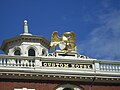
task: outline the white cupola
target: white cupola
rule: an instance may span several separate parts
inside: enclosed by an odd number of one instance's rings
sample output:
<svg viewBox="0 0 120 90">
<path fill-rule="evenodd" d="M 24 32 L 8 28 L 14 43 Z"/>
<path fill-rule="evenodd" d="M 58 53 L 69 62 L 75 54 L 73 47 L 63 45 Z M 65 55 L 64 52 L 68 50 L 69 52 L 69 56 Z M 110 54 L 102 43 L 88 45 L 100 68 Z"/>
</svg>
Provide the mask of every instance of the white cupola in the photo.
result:
<svg viewBox="0 0 120 90">
<path fill-rule="evenodd" d="M 28 32 L 28 24 L 27 20 L 24 20 L 24 33 L 19 35 L 19 36 L 14 37 L 3 41 L 1 48 L 1 50 L 2 50 L 8 55 L 12 56 L 16 55 L 23 56 L 34 56 L 38 57 L 40 56 L 47 55 L 50 43 L 47 39 L 41 36 L 39 36 L 33 35 Z"/>
</svg>

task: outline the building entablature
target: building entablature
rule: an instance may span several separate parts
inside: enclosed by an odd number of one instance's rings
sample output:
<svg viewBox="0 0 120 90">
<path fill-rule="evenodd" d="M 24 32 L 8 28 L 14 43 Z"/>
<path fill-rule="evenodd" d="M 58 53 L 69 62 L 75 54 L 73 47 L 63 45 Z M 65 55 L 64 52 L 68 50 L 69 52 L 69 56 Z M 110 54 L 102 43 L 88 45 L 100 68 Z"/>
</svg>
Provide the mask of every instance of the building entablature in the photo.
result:
<svg viewBox="0 0 120 90">
<path fill-rule="evenodd" d="M 0 72 L 1 78 L 10 78 L 12 77 L 14 79 L 30 79 L 47 80 L 62 80 L 71 81 L 71 80 L 75 81 L 79 81 L 92 82 L 94 79 L 94 82 L 99 82 L 116 83 L 120 83 L 120 62 L 107 61 L 99 60 L 81 60 L 81 59 L 76 60 L 59 58 L 59 59 L 53 57 L 50 58 L 45 56 L 39 57 L 25 57 L 19 56 L 21 57 L 15 56 L 0 56 Z"/>
</svg>

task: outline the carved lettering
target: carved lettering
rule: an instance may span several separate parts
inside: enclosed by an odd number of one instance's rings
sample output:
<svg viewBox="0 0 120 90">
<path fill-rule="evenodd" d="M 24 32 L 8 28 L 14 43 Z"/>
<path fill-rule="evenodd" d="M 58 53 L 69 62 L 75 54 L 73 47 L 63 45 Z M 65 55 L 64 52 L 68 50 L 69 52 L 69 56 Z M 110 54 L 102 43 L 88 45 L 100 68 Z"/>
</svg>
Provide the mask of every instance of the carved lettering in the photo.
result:
<svg viewBox="0 0 120 90">
<path fill-rule="evenodd" d="M 56 67 L 59 67 L 59 63 L 56 63 Z"/>
<path fill-rule="evenodd" d="M 92 64 L 72 64 L 68 63 L 70 64 L 66 63 L 57 63 L 51 62 L 53 63 L 47 62 L 43 62 L 42 65 L 44 67 L 53 67 L 66 68 L 75 68 L 88 69 L 92 69 Z"/>
<path fill-rule="evenodd" d="M 61 68 L 62 67 L 65 66 L 63 64 L 59 64 Z"/>
<path fill-rule="evenodd" d="M 68 68 L 68 64 L 64 64 L 64 67 L 67 68 Z"/>
<path fill-rule="evenodd" d="M 47 63 L 44 63 L 43 66 L 47 67 Z"/>
<path fill-rule="evenodd" d="M 52 63 L 52 67 L 55 67 L 55 63 Z"/>
<path fill-rule="evenodd" d="M 51 63 L 48 63 L 48 66 L 51 67 Z"/>
</svg>

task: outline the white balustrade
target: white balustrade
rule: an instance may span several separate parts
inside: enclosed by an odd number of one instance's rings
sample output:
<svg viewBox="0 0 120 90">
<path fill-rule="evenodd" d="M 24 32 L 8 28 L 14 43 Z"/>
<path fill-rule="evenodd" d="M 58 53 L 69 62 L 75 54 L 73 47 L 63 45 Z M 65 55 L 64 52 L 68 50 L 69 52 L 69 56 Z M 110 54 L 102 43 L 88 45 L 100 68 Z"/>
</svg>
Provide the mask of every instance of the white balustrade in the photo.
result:
<svg viewBox="0 0 120 90">
<path fill-rule="evenodd" d="M 0 54 L 0 68 L 1 66 L 4 67 L 16 67 L 14 68 L 19 67 L 23 67 L 27 68 L 32 67 L 36 68 L 43 67 L 45 66 L 42 66 L 42 62 L 46 60 L 42 59 L 42 57 L 30 57 L 16 56 L 11 56 L 3 55 L 1 56 Z M 102 61 L 94 60 L 91 62 L 92 61 L 87 61 L 83 60 L 83 62 L 84 66 L 86 62 L 86 65 L 89 63 L 93 65 L 94 68 L 89 69 L 90 70 L 92 71 L 96 71 L 95 72 L 97 71 L 108 72 L 113 72 L 120 73 L 117 71 L 120 71 L 120 62 L 106 61 Z M 88 70 L 88 69 L 82 68 L 79 69 L 82 70 Z M 80 62 L 82 66 L 82 62 L 80 60 Z M 57 61 L 53 63 L 59 62 Z M 77 62 L 79 63 L 78 60 Z M 75 68 L 78 69 L 80 68 Z M 73 63 L 72 61 L 71 63 Z"/>
<path fill-rule="evenodd" d="M 118 64 L 114 64 L 110 63 L 112 64 L 100 63 L 100 70 L 103 71 L 120 71 L 120 63 Z"/>
<path fill-rule="evenodd" d="M 17 67 L 34 67 L 35 65 L 35 60 L 33 59 L 29 59 L 19 58 L 15 57 L 17 58 L 14 57 L 14 58 L 9 57 L 11 58 L 7 57 L 4 57 L 6 56 L 2 57 L 0 55 L 0 66 L 10 66 L 14 67 L 12 66 Z"/>
</svg>

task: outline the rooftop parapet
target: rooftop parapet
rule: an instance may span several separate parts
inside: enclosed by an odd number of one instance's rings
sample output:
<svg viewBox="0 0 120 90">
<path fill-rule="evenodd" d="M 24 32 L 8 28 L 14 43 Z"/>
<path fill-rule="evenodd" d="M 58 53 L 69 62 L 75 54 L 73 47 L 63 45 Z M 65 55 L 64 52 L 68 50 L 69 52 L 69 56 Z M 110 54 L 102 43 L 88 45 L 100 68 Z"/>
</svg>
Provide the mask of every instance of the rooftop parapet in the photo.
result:
<svg viewBox="0 0 120 90">
<path fill-rule="evenodd" d="M 14 56 L 7 56 L 9 55 L 2 56 L 0 54 L 0 78 L 19 79 L 25 79 L 50 80 L 58 80 L 75 81 L 93 82 L 102 83 L 113 83 L 120 84 L 120 62 L 107 61 L 99 60 L 88 60 L 64 58 L 49 57 L 45 56 L 39 57 L 32 57 Z"/>
</svg>

